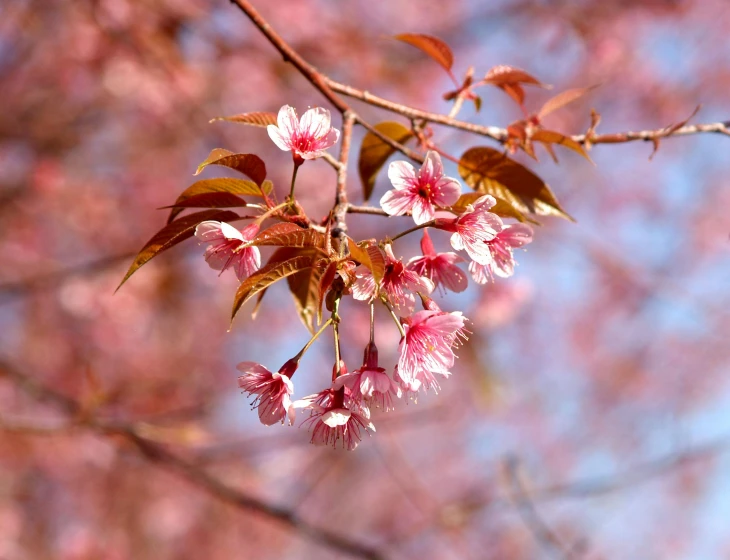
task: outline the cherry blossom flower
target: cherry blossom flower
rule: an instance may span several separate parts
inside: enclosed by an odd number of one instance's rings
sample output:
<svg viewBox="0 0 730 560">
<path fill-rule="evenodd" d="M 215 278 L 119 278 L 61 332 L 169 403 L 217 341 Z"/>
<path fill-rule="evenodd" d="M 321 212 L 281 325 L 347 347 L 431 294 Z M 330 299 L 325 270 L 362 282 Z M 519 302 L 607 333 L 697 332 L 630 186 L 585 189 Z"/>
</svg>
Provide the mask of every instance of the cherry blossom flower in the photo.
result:
<svg viewBox="0 0 730 560">
<path fill-rule="evenodd" d="M 226 222 L 205 221 L 196 226 L 195 235 L 200 241 L 212 243 L 206 250 L 204 256 L 206 261 L 212 269 L 224 272 L 228 267 L 233 267 L 239 280 L 243 280 L 260 268 L 261 261 L 259 249 L 255 246 L 245 247 L 246 243 L 253 239 L 259 230 L 259 224 L 252 223 L 240 231 Z"/>
<path fill-rule="evenodd" d="M 260 421 L 265 425 L 271 425 L 288 420 L 290 425 L 294 423 L 295 411 L 292 405 L 291 396 L 293 392 L 293 385 L 290 379 L 298 366 L 298 361 L 288 360 L 277 373 L 273 373 L 264 366 L 253 362 L 243 362 L 238 364 L 237 369 L 245 374 L 238 379 L 239 386 L 250 395 L 257 395 L 252 402 L 252 407 L 257 408 Z"/>
<path fill-rule="evenodd" d="M 436 220 L 435 227 L 453 232 L 451 239 L 451 246 L 457 250 L 465 250 L 473 260 L 481 264 L 488 264 L 491 260 L 491 255 L 485 243 L 491 240 L 502 230 L 503 224 L 501 218 L 488 210 L 496 204 L 495 198 L 490 195 L 486 195 L 476 200 L 473 204 L 467 206 L 466 211 L 456 218 L 441 218 Z"/>
<path fill-rule="evenodd" d="M 293 407 L 309 409 L 311 413 L 309 418 L 305 421 L 312 425 L 312 437 L 311 442 L 316 445 L 331 445 L 335 448 L 339 442 L 344 449 L 353 450 L 357 447 L 361 440 L 361 430 L 363 429 L 375 432 L 375 428 L 370 419 L 369 409 L 364 406 L 357 406 L 356 402 L 347 396 L 348 390 L 345 386 L 338 389 L 331 388 L 314 395 L 311 395 L 293 403 Z"/>
<path fill-rule="evenodd" d="M 267 130 L 272 141 L 282 150 L 291 151 L 296 163 L 301 164 L 305 160 L 314 159 L 324 155 L 324 151 L 336 143 L 339 138 L 339 131 L 331 126 L 331 115 L 327 109 L 316 107 L 308 110 L 298 120 L 296 111 L 293 107 L 286 105 L 280 109 L 277 119 L 277 125 L 268 125 Z"/>
<path fill-rule="evenodd" d="M 468 282 L 466 273 L 454 263 L 465 261 L 462 257 L 452 252 L 436 253 L 427 229 L 424 229 L 424 234 L 421 241 L 422 257 L 413 257 L 407 264 L 407 269 L 414 271 L 420 276 L 428 278 L 433 282 L 435 287 L 439 288 L 440 293 L 444 294 L 447 289 L 456 292 L 461 292 L 466 289 Z"/>
<path fill-rule="evenodd" d="M 459 338 L 466 338 L 464 329 L 465 319 L 460 311 L 450 313 L 434 310 L 423 310 L 402 321 L 406 335 L 401 340 L 399 347 L 398 377 L 405 386 L 412 386 L 417 380 L 427 389 L 431 387 L 439 388 L 432 374 L 450 375 L 450 369 L 454 365 L 455 357 L 452 347 L 457 343 Z"/>
<path fill-rule="evenodd" d="M 430 279 L 420 276 L 416 272 L 407 269 L 400 259 L 396 259 L 392 251 L 392 246 L 389 244 L 385 246 L 386 262 L 385 271 L 379 286 L 376 286 L 372 272 L 364 266 L 360 266 L 355 270 L 356 280 L 352 287 L 354 299 L 365 301 L 372 300 L 381 289 L 387 296 L 390 302 L 407 313 L 411 313 L 415 305 L 415 299 L 414 292 L 422 292 L 431 293 L 435 286 Z"/>
<path fill-rule="evenodd" d="M 393 394 L 397 398 L 401 398 L 401 389 L 388 375 L 384 368 L 378 367 L 378 353 L 376 345 L 372 342 L 366 347 L 362 367 L 349 374 L 338 376 L 332 387 L 338 389 L 345 387 L 350 391 L 350 398 L 357 403 L 367 403 L 387 411 L 393 409 L 392 400 Z"/>
<path fill-rule="evenodd" d="M 458 180 L 443 176 L 443 168 L 439 154 L 433 151 L 428 151 L 423 164 L 417 174 L 411 164 L 405 161 L 395 161 L 389 165 L 388 176 L 394 188 L 386 193 L 380 200 L 380 204 L 384 211 L 391 215 L 403 215 L 410 211 L 416 224 L 421 224 L 433 219 L 436 207 L 448 206 L 456 202 L 462 192 Z"/>
<path fill-rule="evenodd" d="M 533 231 L 531 227 L 525 224 L 513 224 L 506 226 L 491 240 L 486 243 L 491 256 L 491 260 L 483 265 L 473 261 L 469 266 L 469 270 L 475 282 L 484 284 L 493 279 L 494 275 L 505 278 L 512 276 L 514 272 L 515 261 L 512 249 L 524 246 L 532 241 Z"/>
</svg>

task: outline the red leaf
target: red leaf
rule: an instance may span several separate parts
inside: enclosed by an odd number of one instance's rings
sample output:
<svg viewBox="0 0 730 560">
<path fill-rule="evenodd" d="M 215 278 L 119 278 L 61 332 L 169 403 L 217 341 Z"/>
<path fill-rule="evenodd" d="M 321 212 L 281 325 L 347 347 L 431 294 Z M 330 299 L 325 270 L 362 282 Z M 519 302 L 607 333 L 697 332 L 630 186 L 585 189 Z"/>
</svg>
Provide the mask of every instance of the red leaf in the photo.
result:
<svg viewBox="0 0 730 560">
<path fill-rule="evenodd" d="M 173 205 L 162 207 L 159 209 L 176 208 L 182 209 L 195 207 L 198 208 L 220 208 L 243 207 L 247 205 L 246 201 L 234 194 L 221 192 L 214 192 L 210 193 L 203 193 L 191 196 Z"/>
<path fill-rule="evenodd" d="M 208 122 L 225 121 L 234 122 L 244 124 L 261 127 L 265 127 L 269 125 L 277 125 L 277 115 L 270 112 L 248 112 L 225 117 L 215 117 Z"/>
<path fill-rule="evenodd" d="M 137 269 L 162 252 L 176 245 L 192 236 L 197 225 L 204 221 L 210 220 L 230 222 L 241 217 L 236 212 L 216 210 L 203 210 L 183 217 L 165 226 L 149 240 L 137 255 L 117 289 L 118 290 Z"/>
<path fill-rule="evenodd" d="M 323 250 L 326 242 L 326 238 L 323 234 L 312 229 L 306 229 L 292 223 L 277 223 L 259 233 L 251 242 L 252 245 L 259 246 L 278 246 L 294 248 L 303 248 L 308 247 Z"/>
<path fill-rule="evenodd" d="M 549 89 L 551 86 L 543 84 L 531 75 L 521 69 L 505 65 L 499 65 L 489 70 L 486 75 L 483 81 L 486 84 L 490 84 L 498 87 L 504 91 L 521 106 L 523 104 L 525 95 L 524 90 L 520 84 L 526 84 Z"/>
<path fill-rule="evenodd" d="M 551 152 L 549 144 L 559 144 L 574 151 L 582 156 L 592 163 L 592 161 L 582 145 L 571 138 L 558 132 L 542 129 L 538 129 L 533 132 L 531 136 L 531 140 L 544 143 L 549 152 Z M 554 154 L 551 154 L 554 160 L 556 160 Z"/>
<path fill-rule="evenodd" d="M 409 44 L 419 49 L 429 56 L 443 67 L 450 75 L 453 64 L 453 54 L 449 46 L 442 40 L 432 36 L 424 34 L 415 34 L 408 33 L 397 35 L 393 38 Z"/>
<path fill-rule="evenodd" d="M 218 165 L 225 166 L 240 172 L 249 177 L 257 184 L 261 185 L 266 177 L 266 169 L 264 161 L 254 154 L 237 154 L 221 148 L 215 148 L 210 154 L 198 167 L 194 175 L 200 174 L 204 168 L 210 165 Z"/>
<path fill-rule="evenodd" d="M 385 261 L 382 253 L 378 247 L 374 244 L 362 245 L 369 242 L 361 242 L 357 245 L 352 239 L 348 237 L 348 247 L 352 258 L 370 270 L 372 273 L 376 283 L 379 283 L 383 276 L 385 271 Z"/>
</svg>

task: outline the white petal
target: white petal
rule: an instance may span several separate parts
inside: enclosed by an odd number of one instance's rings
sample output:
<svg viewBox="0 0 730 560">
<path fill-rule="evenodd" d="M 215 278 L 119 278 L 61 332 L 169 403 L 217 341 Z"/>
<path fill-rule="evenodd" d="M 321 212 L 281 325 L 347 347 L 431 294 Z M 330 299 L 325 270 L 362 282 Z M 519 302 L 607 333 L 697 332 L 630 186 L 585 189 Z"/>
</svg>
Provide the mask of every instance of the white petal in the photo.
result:
<svg viewBox="0 0 730 560">
<path fill-rule="evenodd" d="M 410 189 L 411 187 L 417 180 L 414 168 L 411 164 L 405 161 L 394 161 L 389 165 L 388 172 L 388 177 L 392 184 L 397 189 Z"/>
</svg>

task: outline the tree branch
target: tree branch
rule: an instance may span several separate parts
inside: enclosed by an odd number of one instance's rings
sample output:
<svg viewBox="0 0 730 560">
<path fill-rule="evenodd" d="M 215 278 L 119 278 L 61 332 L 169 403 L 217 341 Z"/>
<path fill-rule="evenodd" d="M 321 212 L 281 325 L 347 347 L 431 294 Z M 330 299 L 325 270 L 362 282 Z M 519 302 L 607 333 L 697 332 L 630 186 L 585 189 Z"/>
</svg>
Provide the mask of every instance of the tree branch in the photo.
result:
<svg viewBox="0 0 730 560">
<path fill-rule="evenodd" d="M 331 547 L 349 555 L 370 560 L 381 560 L 385 557 L 380 551 L 323 528 L 316 527 L 299 517 L 294 511 L 267 503 L 224 483 L 193 463 L 169 451 L 164 447 L 143 437 L 139 428 L 135 423 L 120 423 L 95 417 L 80 403 L 40 383 L 3 360 L 0 360 L 0 375 L 8 378 L 19 388 L 36 400 L 50 403 L 60 408 L 70 417 L 71 423 L 57 428 L 56 433 L 75 427 L 85 428 L 106 436 L 121 436 L 135 447 L 151 463 L 184 479 L 211 495 L 242 510 L 253 512 L 278 522 L 318 543 Z M 33 427 L 23 424 L 21 432 L 30 435 L 47 435 L 53 430 L 46 426 Z M 18 433 L 17 426 L 10 425 L 10 431 Z M 0 431 L 4 428 L 5 424 L 0 424 Z"/>
</svg>

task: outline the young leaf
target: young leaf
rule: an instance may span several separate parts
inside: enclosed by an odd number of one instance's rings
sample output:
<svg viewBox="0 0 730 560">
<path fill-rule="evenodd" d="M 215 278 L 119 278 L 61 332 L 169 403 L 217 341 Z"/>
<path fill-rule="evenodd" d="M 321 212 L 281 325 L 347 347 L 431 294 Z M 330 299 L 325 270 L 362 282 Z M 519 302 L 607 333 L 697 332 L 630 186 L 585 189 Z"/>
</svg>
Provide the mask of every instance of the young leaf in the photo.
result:
<svg viewBox="0 0 730 560">
<path fill-rule="evenodd" d="M 385 261 L 382 253 L 376 245 L 369 245 L 364 247 L 355 243 L 352 239 L 348 237 L 348 246 L 350 255 L 353 259 L 369 269 L 372 273 L 376 283 L 379 283 L 383 276 L 385 271 Z"/>
<path fill-rule="evenodd" d="M 451 71 L 453 64 L 453 54 L 449 46 L 442 40 L 432 36 L 423 34 L 415 34 L 408 33 L 397 35 L 393 38 L 409 44 L 419 49 L 429 56 L 438 63 L 451 75 Z"/>
<path fill-rule="evenodd" d="M 244 174 L 251 178 L 257 185 L 261 185 L 266 177 L 266 169 L 264 161 L 254 154 L 237 154 L 221 148 L 215 148 L 210 154 L 198 167 L 194 175 L 200 174 L 204 168 L 210 165 L 219 165 L 231 168 Z"/>
<path fill-rule="evenodd" d="M 336 262 L 330 262 L 327 267 L 321 275 L 318 288 L 318 296 L 316 308 L 317 308 L 317 322 L 322 323 L 322 304 L 324 301 L 325 295 L 332 285 L 336 275 L 338 263 Z"/>
<path fill-rule="evenodd" d="M 173 208 L 168 219 L 168 223 L 172 222 L 179 213 L 183 211 L 182 203 L 193 196 L 209 193 L 228 193 L 234 195 L 239 195 L 262 196 L 262 188 L 265 193 L 268 187 L 265 181 L 261 188 L 254 182 L 242 179 L 224 178 L 202 180 L 198 181 L 183 191 L 171 207 Z"/>
<path fill-rule="evenodd" d="M 315 261 L 315 257 L 308 255 L 298 255 L 289 259 L 279 262 L 269 263 L 241 283 L 235 296 L 231 319 L 233 320 L 238 311 L 244 303 L 261 291 L 267 288 L 276 282 L 309 267 L 313 265 Z"/>
<path fill-rule="evenodd" d="M 523 70 L 506 65 L 500 65 L 494 67 L 488 71 L 482 83 L 493 85 L 500 88 L 520 105 L 523 104 L 525 95 L 524 90 L 520 84 L 526 84 L 549 89 L 551 86 L 543 84 L 534 77 Z"/>
<path fill-rule="evenodd" d="M 538 120 L 541 120 L 550 113 L 571 103 L 583 96 L 597 86 L 593 86 L 588 88 L 577 88 L 564 91 L 548 100 L 537 113 Z"/>
<path fill-rule="evenodd" d="M 551 144 L 557 144 L 562 145 L 574 151 L 582 156 L 592 163 L 592 161 L 582 145 L 571 138 L 558 132 L 542 129 L 538 129 L 533 132 L 531 136 L 531 140 L 544 143 L 546 148 L 549 149 Z M 552 155 L 554 160 L 556 159 L 553 153 Z"/>
<path fill-rule="evenodd" d="M 540 215 L 557 216 L 573 220 L 562 208 L 547 184 L 528 169 L 497 150 L 487 147 L 475 147 L 468 150 L 462 155 L 458 169 L 460 175 L 466 183 L 479 193 L 489 194 L 502 199 L 521 212 Z"/>
<path fill-rule="evenodd" d="M 288 277 L 287 281 L 295 303 L 300 318 L 309 331 L 314 335 L 315 329 L 315 319 L 321 322 L 321 313 L 320 284 L 328 261 L 319 253 L 311 249 L 299 249 L 301 255 L 310 255 L 314 260 L 313 265 Z"/>
<path fill-rule="evenodd" d="M 362 185 L 365 201 L 369 200 L 374 187 L 377 174 L 387 160 L 395 151 L 394 149 L 372 133 L 368 132 L 363 139 L 360 150 L 358 164 L 358 170 Z M 399 123 L 387 121 L 375 125 L 376 129 L 384 135 L 401 144 L 405 144 L 413 135 L 412 131 Z"/>
<path fill-rule="evenodd" d="M 262 231 L 251 241 L 252 245 L 259 246 L 277 246 L 303 248 L 307 247 L 321 249 L 325 247 L 326 239 L 323 234 L 312 229 L 306 229 L 292 223 L 277 223 Z"/>
<path fill-rule="evenodd" d="M 192 236 L 197 225 L 204 221 L 211 220 L 228 222 L 239 218 L 239 215 L 232 211 L 212 210 L 205 210 L 188 215 L 168 224 L 148 241 L 135 258 L 117 289 L 121 287 L 134 272 L 155 256 Z"/>
<path fill-rule="evenodd" d="M 216 117 L 210 120 L 210 123 L 218 121 L 226 121 L 261 127 L 266 127 L 269 125 L 277 125 L 277 115 L 270 112 L 248 112 L 225 117 Z"/>
</svg>

